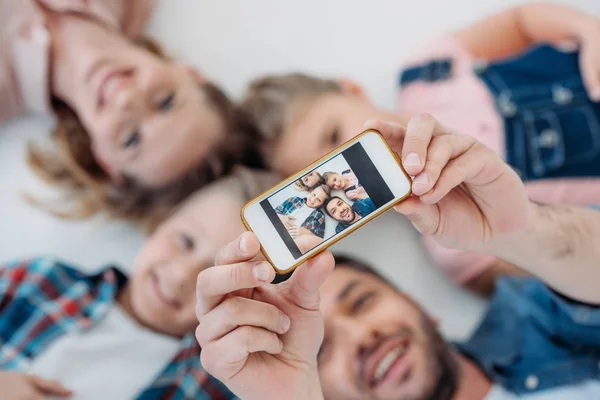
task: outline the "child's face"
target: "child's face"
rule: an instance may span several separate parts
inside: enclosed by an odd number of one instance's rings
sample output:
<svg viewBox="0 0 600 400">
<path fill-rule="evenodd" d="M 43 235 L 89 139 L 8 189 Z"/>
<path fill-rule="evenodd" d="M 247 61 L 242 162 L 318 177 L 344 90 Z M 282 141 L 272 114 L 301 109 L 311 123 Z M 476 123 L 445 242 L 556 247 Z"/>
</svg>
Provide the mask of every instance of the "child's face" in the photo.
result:
<svg viewBox="0 0 600 400">
<path fill-rule="evenodd" d="M 239 215 L 242 202 L 226 192 L 220 190 L 215 192 L 202 193 L 191 199 L 174 215 L 159 227 L 149 239 L 136 260 L 134 271 L 130 281 L 130 303 L 136 318 L 145 325 L 157 331 L 176 336 L 181 336 L 194 329 L 197 324 L 195 313 L 196 296 L 195 291 L 196 276 L 203 270 L 213 265 L 216 254 L 221 247 L 233 240 L 244 230 Z"/>
<path fill-rule="evenodd" d="M 341 93 L 324 95 L 309 103 L 305 102 L 299 104 L 293 109 L 289 125 L 273 151 L 274 167 L 277 171 L 286 176 L 296 173 L 309 164 L 362 132 L 364 123 L 370 119 L 390 119 L 391 113 L 378 109 L 366 98 L 362 96 Z"/>
<path fill-rule="evenodd" d="M 323 205 L 323 203 L 327 200 L 329 196 L 327 194 L 322 188 L 318 187 L 319 188 L 316 188 L 312 191 L 311 192 L 307 198 L 307 205 L 312 208 L 317 208 Z"/>
<path fill-rule="evenodd" d="M 329 176 L 327 181 L 326 183 L 330 188 L 335 190 L 339 190 L 343 189 L 343 181 L 341 175 L 337 173 L 333 173 L 335 174 Z"/>
</svg>

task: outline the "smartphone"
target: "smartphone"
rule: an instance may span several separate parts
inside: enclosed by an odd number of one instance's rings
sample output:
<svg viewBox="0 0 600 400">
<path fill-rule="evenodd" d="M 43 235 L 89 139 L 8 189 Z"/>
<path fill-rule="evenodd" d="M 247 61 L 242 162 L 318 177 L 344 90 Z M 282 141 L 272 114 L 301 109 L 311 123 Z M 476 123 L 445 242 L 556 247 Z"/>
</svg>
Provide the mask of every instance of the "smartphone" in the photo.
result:
<svg viewBox="0 0 600 400">
<path fill-rule="evenodd" d="M 281 275 L 289 273 L 308 259 L 319 253 L 408 197 L 411 192 L 411 180 L 402 167 L 399 156 L 392 150 L 378 131 L 368 130 L 336 149 L 298 173 L 246 204 L 241 213 L 242 220 L 247 229 L 254 232 L 260 241 L 265 258 L 272 263 L 277 273 Z"/>
</svg>

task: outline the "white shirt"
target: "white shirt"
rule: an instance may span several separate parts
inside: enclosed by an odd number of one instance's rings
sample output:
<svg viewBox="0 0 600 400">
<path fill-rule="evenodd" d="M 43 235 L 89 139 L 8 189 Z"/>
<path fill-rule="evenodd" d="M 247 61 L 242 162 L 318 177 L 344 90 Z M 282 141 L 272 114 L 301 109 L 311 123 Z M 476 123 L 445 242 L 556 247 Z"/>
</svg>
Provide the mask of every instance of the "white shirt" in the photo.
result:
<svg viewBox="0 0 600 400">
<path fill-rule="evenodd" d="M 176 338 L 156 333 L 138 324 L 118 306 L 113 306 L 107 314 L 104 320 L 86 332 L 74 332 L 66 334 L 52 343 L 50 347 L 33 360 L 25 372 L 48 379 L 56 380 L 74 393 L 72 400 L 122 400 L 134 398 L 144 389 L 148 387 L 177 354 L 180 341 Z"/>
<path fill-rule="evenodd" d="M 500 386 L 494 385 L 489 393 L 484 400 L 515 400 L 517 399 L 526 400 L 593 400 L 600 399 L 600 381 L 593 380 L 589 380 L 578 384 L 566 386 L 558 388 L 531 394 L 527 394 L 519 396 L 509 392 Z"/>
</svg>

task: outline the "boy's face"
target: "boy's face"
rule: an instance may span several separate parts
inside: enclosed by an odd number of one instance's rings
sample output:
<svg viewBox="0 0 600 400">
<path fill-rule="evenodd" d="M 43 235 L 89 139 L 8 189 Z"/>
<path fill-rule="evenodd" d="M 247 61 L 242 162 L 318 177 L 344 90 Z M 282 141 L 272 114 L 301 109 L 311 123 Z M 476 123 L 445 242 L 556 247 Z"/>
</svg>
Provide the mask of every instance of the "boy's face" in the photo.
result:
<svg viewBox="0 0 600 400">
<path fill-rule="evenodd" d="M 332 150 L 361 133 L 365 122 L 370 119 L 382 119 L 386 120 L 398 118 L 391 113 L 378 109 L 365 97 L 349 94 L 340 93 L 323 95 L 312 101 L 301 102 L 294 107 L 288 127 L 282 136 L 273 152 L 273 166 L 280 173 L 287 176 L 295 173 Z"/>
<path fill-rule="evenodd" d="M 130 303 L 136 318 L 145 325 L 157 331 L 176 336 L 181 336 L 194 329 L 197 324 L 195 313 L 196 296 L 195 291 L 196 276 L 203 270 L 213 265 L 214 259 L 219 249 L 239 235 L 244 229 L 239 217 L 241 202 L 218 188 L 215 192 L 206 192 L 193 197 L 176 213 L 159 227 L 149 239 L 137 258 L 130 282 Z"/>
<path fill-rule="evenodd" d="M 323 205 L 323 203 L 327 200 L 329 196 L 327 194 L 322 188 L 318 187 L 319 188 L 316 188 L 311 192 L 307 198 L 307 204 L 310 208 L 314 208 L 315 209 Z"/>
</svg>

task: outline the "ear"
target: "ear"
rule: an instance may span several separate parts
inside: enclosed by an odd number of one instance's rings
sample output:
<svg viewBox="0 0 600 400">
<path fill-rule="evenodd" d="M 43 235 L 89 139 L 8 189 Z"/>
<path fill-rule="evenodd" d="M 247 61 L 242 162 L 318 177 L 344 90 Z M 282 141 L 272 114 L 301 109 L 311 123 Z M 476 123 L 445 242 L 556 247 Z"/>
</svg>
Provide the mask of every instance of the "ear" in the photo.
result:
<svg viewBox="0 0 600 400">
<path fill-rule="evenodd" d="M 366 99 L 368 98 L 365 91 L 362 86 L 355 81 L 345 78 L 337 81 L 338 85 L 341 87 L 343 92 L 350 95 Z"/>
<path fill-rule="evenodd" d="M 198 69 L 191 65 L 187 64 L 178 64 L 179 68 L 180 68 L 186 73 L 192 77 L 196 82 L 200 84 L 206 83 L 209 81 L 208 80 Z"/>
</svg>

